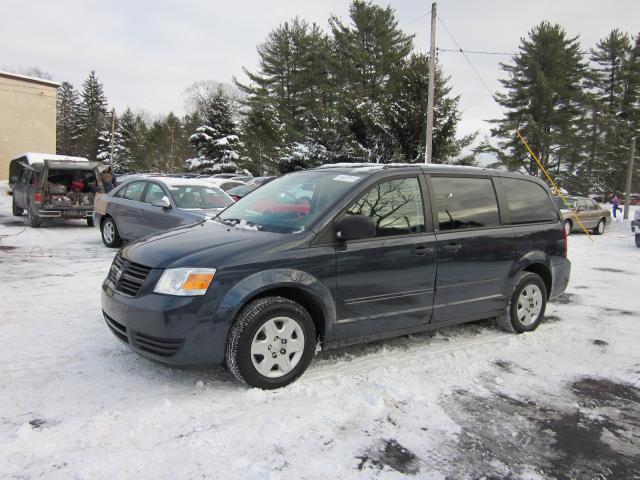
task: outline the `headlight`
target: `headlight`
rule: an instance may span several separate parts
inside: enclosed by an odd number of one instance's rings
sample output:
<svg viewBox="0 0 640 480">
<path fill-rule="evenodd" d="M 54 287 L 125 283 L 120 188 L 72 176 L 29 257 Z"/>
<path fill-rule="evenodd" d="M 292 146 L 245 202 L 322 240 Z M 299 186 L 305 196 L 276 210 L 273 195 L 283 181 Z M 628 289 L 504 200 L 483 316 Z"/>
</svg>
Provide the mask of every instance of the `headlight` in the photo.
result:
<svg viewBox="0 0 640 480">
<path fill-rule="evenodd" d="M 214 277 L 216 269 L 194 268 L 171 268 L 165 270 L 159 280 L 153 292 L 164 294 L 179 296 L 200 296 L 205 294 Z"/>
</svg>

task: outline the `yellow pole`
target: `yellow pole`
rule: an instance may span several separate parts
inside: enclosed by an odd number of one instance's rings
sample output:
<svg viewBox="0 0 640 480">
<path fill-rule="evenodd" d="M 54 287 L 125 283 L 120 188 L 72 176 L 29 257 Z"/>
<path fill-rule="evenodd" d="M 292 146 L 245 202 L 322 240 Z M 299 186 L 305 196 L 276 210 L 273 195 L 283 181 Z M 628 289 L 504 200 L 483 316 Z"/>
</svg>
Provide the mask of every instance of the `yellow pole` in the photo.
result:
<svg viewBox="0 0 640 480">
<path fill-rule="evenodd" d="M 515 131 L 517 135 L 528 151 L 536 162 L 539 167 L 545 175 L 553 187 L 556 194 L 559 195 L 566 207 L 572 211 L 575 219 L 581 227 L 590 240 L 593 242 L 591 236 L 586 228 L 574 211 L 569 206 L 567 202 L 566 198 L 562 193 L 540 161 L 530 147 L 518 129 L 516 127 Z"/>
</svg>

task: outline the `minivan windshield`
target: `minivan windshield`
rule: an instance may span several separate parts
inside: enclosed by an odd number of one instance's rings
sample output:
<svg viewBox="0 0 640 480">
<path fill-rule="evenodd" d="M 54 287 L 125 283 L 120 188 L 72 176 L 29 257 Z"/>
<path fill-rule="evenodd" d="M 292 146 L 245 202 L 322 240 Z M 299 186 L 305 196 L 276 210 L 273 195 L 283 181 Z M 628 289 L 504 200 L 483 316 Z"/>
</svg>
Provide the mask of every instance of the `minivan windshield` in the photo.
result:
<svg viewBox="0 0 640 480">
<path fill-rule="evenodd" d="M 261 187 L 229 207 L 215 218 L 225 224 L 278 233 L 298 233 L 306 230 L 318 220 L 333 205 L 347 194 L 349 190 L 362 179 L 362 175 L 350 174 L 343 174 L 333 171 L 320 171 L 316 170 L 292 173 L 274 180 Z"/>
</svg>

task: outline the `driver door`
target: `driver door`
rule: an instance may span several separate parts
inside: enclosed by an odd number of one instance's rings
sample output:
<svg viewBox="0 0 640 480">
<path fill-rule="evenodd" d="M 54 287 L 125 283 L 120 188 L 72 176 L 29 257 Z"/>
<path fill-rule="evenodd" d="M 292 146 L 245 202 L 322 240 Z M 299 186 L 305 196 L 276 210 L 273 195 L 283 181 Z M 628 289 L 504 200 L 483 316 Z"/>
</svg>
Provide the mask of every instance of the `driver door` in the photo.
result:
<svg viewBox="0 0 640 480">
<path fill-rule="evenodd" d="M 431 225 L 430 217 L 425 216 L 426 184 L 421 176 L 416 175 L 385 180 L 371 187 L 354 202 L 343 215 L 360 214 L 372 217 L 376 224 L 376 235 L 371 238 L 336 243 L 337 278 L 336 305 L 339 333 L 341 338 L 357 338 L 429 324 L 432 312 L 436 271 L 436 241 Z"/>
</svg>

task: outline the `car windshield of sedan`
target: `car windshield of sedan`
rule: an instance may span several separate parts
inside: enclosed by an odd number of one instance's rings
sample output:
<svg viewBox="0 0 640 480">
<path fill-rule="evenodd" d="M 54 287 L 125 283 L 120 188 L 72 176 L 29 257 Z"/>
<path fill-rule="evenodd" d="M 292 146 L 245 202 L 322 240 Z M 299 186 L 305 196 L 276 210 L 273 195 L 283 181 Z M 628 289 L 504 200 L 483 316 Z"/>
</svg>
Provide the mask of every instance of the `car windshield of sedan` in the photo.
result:
<svg viewBox="0 0 640 480">
<path fill-rule="evenodd" d="M 261 187 L 232 205 L 216 217 L 216 220 L 234 226 L 279 233 L 299 233 L 308 229 L 333 205 L 344 197 L 363 177 L 355 174 L 343 174 L 332 171 L 306 171 L 289 174 L 272 181 Z"/>
<path fill-rule="evenodd" d="M 560 197 L 555 197 L 555 201 L 558 208 L 562 210 L 571 209 L 575 209 L 577 205 L 577 200 L 573 198 L 565 198 L 566 202 L 566 205 L 564 202 L 562 198 Z"/>
<path fill-rule="evenodd" d="M 216 209 L 225 208 L 234 202 L 219 189 L 215 187 L 196 185 L 171 185 L 169 189 L 177 207 L 181 209 Z"/>
</svg>

